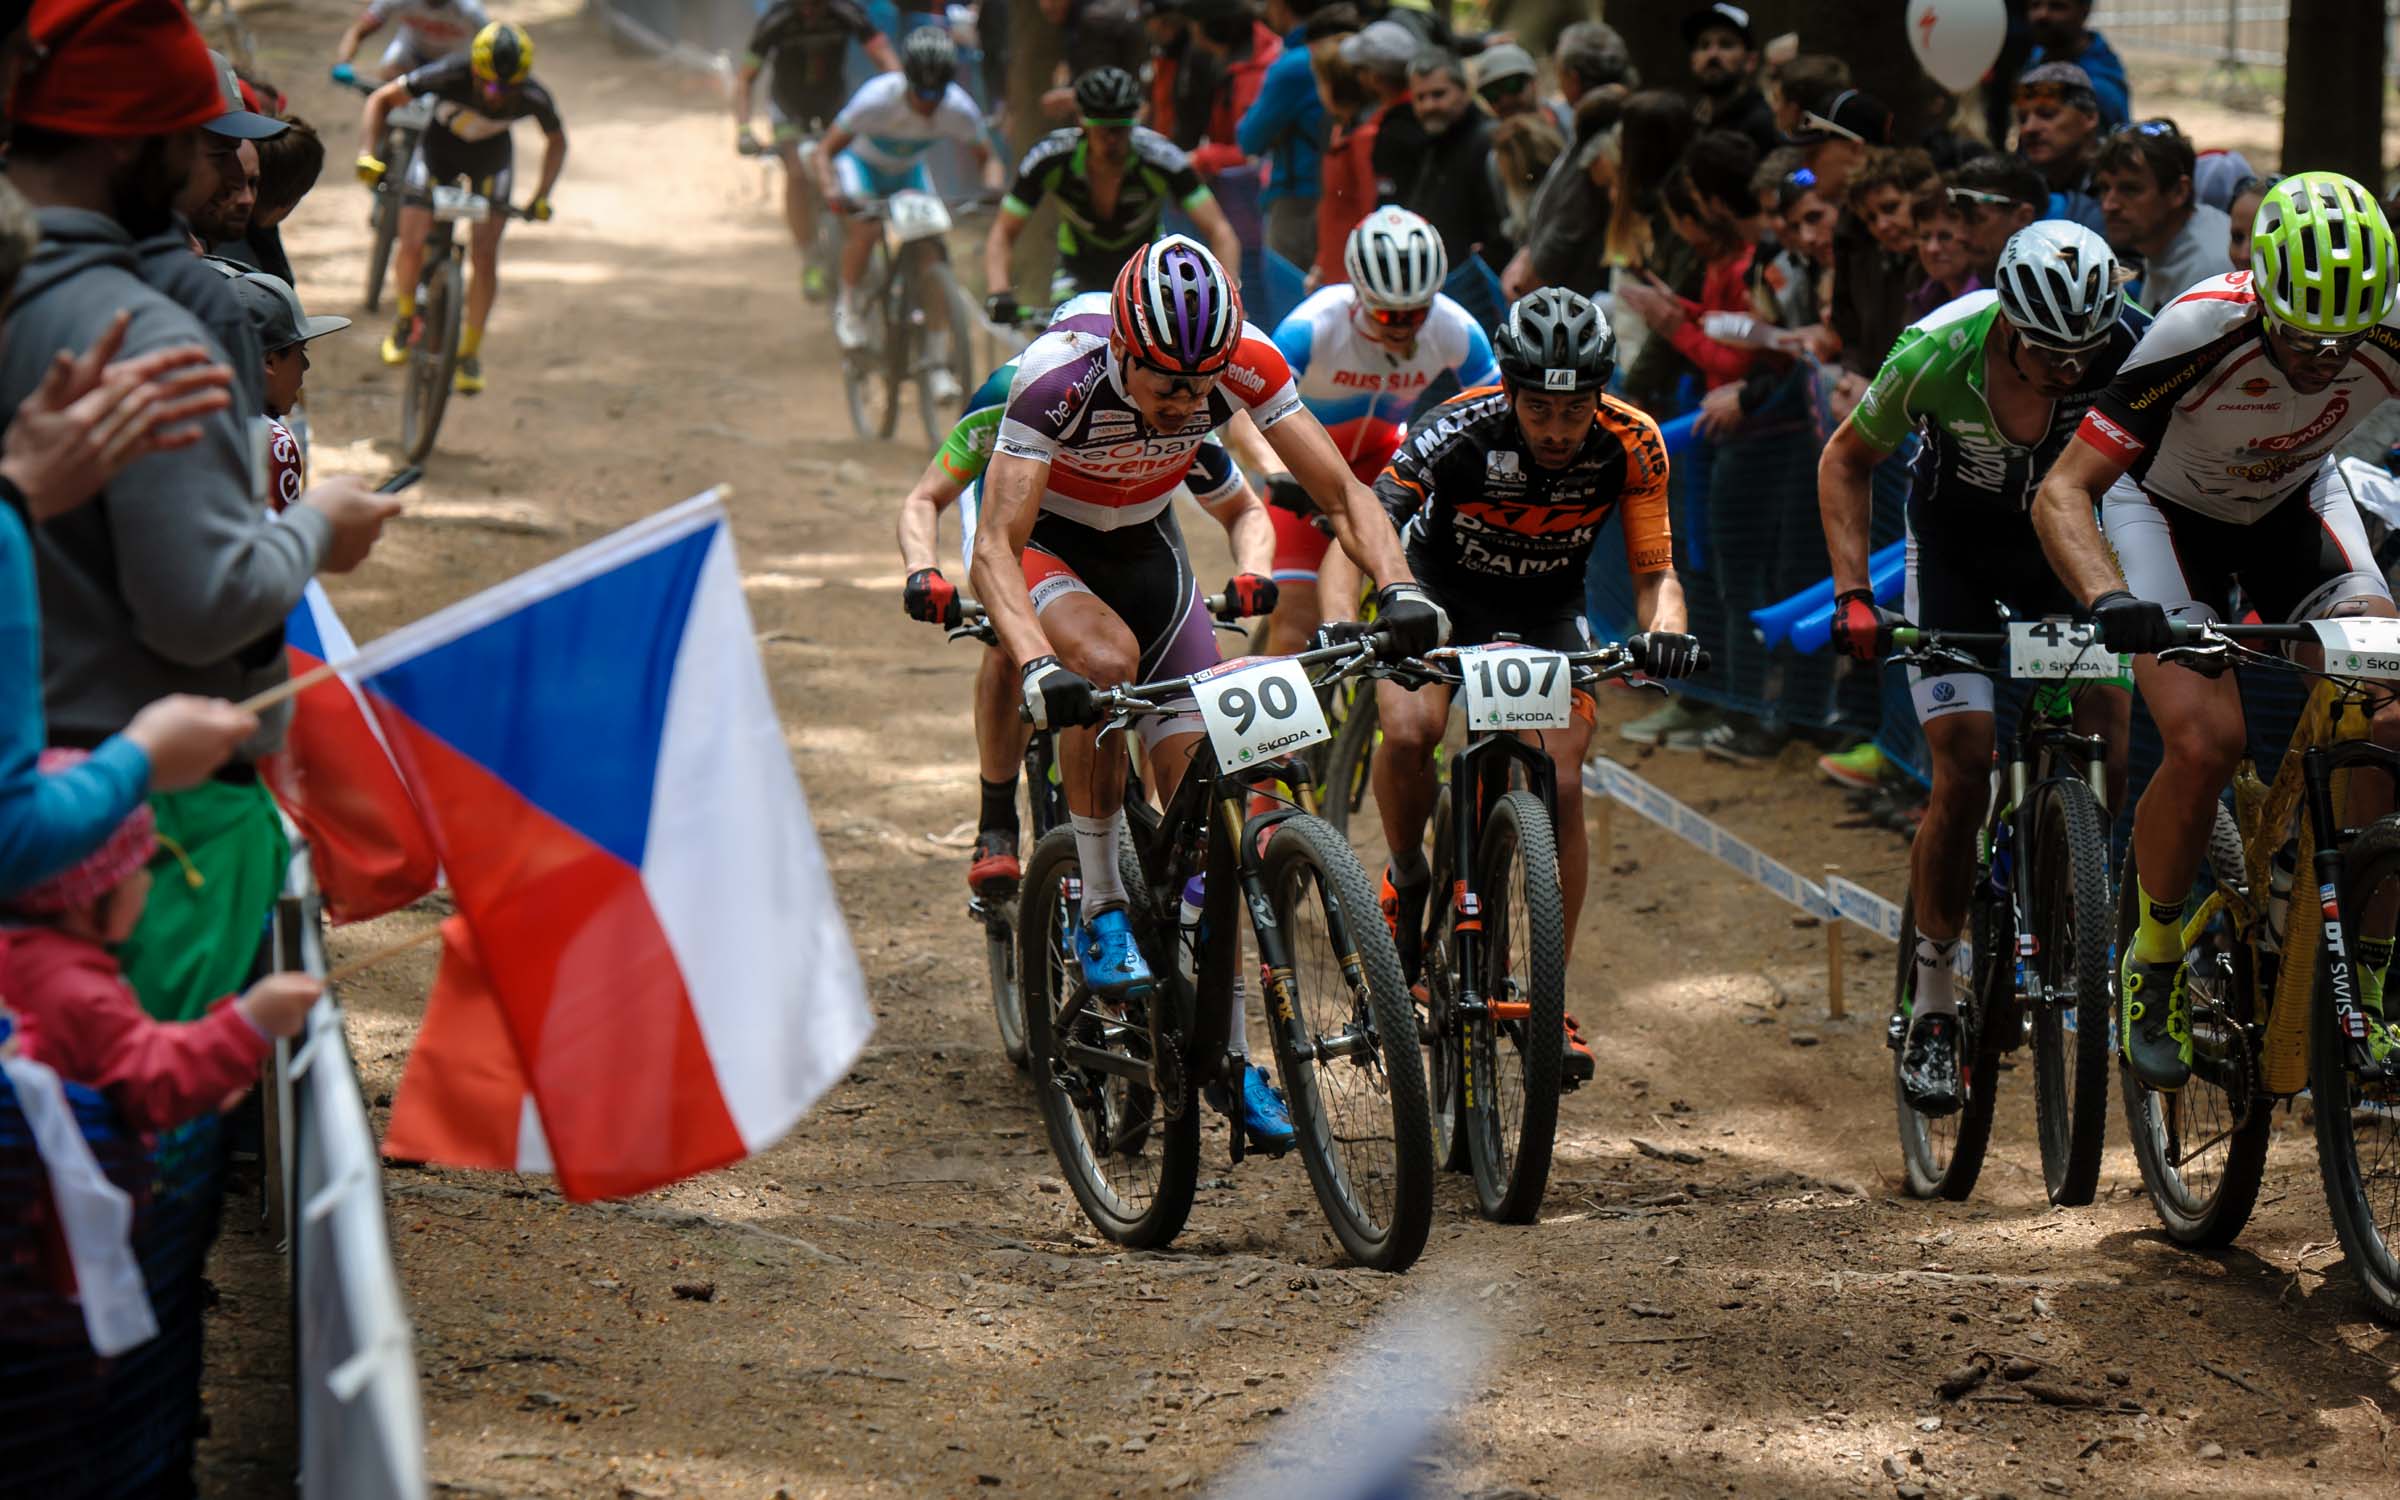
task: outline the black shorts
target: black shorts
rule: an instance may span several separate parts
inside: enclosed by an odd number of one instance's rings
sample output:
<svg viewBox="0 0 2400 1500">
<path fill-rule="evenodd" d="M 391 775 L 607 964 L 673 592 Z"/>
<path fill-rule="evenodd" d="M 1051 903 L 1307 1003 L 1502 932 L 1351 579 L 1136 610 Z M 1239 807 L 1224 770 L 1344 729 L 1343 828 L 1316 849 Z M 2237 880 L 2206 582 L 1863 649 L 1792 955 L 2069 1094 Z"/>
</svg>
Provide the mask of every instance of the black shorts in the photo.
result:
<svg viewBox="0 0 2400 1500">
<path fill-rule="evenodd" d="M 1065 593 L 1088 592 L 1117 615 L 1133 634 L 1140 653 L 1139 679 L 1148 680 L 1189 675 L 1219 662 L 1211 623 L 1191 568 L 1171 506 L 1147 521 L 1103 532 L 1045 511 L 1036 519 L 1023 560 L 1026 578 L 1037 613 Z"/>
<path fill-rule="evenodd" d="M 2027 513 L 1934 504 L 1921 506 L 1912 499 L 1907 520 L 1904 615 L 1920 629 L 1988 634 L 2002 629 L 2007 619 L 2028 620 L 2079 613 L 2077 600 L 2054 573 Z M 1927 674 L 1912 666 L 1908 673 L 1920 722 L 1955 713 L 1991 713 L 1995 702 L 1992 679 L 1980 674 L 1961 672 Z M 1996 667 L 2004 662 L 2002 653 L 1984 652 Z"/>
<path fill-rule="evenodd" d="M 1429 577 L 1413 549 L 1409 555 L 1411 569 L 1424 589 L 1447 614 L 1451 624 L 1450 646 L 1488 645 L 1504 634 L 1519 642 L 1544 649 L 1573 654 L 1593 649 L 1593 642 L 1580 599 L 1561 602 L 1538 601 L 1530 605 L 1490 597 L 1504 586 L 1486 582 L 1468 588 L 1453 580 L 1439 580 Z"/>
<path fill-rule="evenodd" d="M 427 129 L 420 138 L 406 176 L 407 185 L 416 191 L 466 178 L 477 193 L 491 200 L 496 209 L 509 201 L 513 172 L 513 147 L 507 132 L 481 141 L 464 141 L 439 126 Z"/>
<path fill-rule="evenodd" d="M 2326 608 L 2347 599 L 2390 595 L 2343 473 L 2328 462 L 2304 485 L 2261 517 L 2246 524 L 2209 516 L 2169 501 L 2152 498 L 2129 479 L 2119 479 L 2102 498 L 2103 527 L 2130 590 L 2139 598 L 2160 603 L 2177 619 L 2234 619 L 2236 585 L 2241 602 L 2269 622 L 2319 618 Z"/>
</svg>

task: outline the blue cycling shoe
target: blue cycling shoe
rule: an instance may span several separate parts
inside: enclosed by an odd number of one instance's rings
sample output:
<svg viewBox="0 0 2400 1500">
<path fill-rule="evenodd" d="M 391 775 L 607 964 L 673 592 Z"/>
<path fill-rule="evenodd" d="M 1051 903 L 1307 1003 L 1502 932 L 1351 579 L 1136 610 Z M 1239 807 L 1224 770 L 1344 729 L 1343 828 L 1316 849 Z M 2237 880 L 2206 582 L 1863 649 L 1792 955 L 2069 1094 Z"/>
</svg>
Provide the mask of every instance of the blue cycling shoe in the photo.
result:
<svg viewBox="0 0 2400 1500">
<path fill-rule="evenodd" d="M 1280 1155 L 1293 1145 L 1296 1135 L 1281 1092 L 1274 1087 L 1265 1069 L 1255 1064 L 1245 1064 L 1239 1114 L 1232 1109 L 1228 1091 L 1222 1083 L 1210 1085 L 1205 1094 L 1211 1106 L 1241 1126 L 1253 1151 Z"/>
<path fill-rule="evenodd" d="M 1087 987 L 1104 999 L 1120 1000 L 1154 987 L 1153 976 L 1132 932 L 1126 911 L 1120 908 L 1099 913 L 1088 919 L 1076 933 L 1076 951 Z"/>
</svg>

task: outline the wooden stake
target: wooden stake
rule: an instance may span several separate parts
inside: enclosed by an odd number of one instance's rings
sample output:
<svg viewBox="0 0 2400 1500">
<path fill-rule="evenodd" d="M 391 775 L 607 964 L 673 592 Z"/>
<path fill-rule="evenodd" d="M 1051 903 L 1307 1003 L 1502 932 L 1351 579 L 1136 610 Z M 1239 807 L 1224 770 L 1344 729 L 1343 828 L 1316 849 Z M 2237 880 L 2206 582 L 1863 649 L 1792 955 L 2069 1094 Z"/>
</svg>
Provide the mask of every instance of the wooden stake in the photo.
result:
<svg viewBox="0 0 2400 1500">
<path fill-rule="evenodd" d="M 439 941 L 442 935 L 441 925 L 437 922 L 434 926 L 411 936 L 386 945 L 369 953 L 347 961 L 333 968 L 325 977 L 327 984 L 338 983 L 400 955 Z"/>
<path fill-rule="evenodd" d="M 1845 978 L 1843 944 L 1843 920 L 1837 916 L 1830 916 L 1825 923 L 1828 1002 L 1830 1019 L 1840 1020 L 1846 1016 Z M 1824 868 L 1830 893 L 1830 879 L 1838 873 L 1840 866 L 1828 863 Z"/>
<path fill-rule="evenodd" d="M 340 669 L 338 664 L 323 664 L 302 675 L 259 693 L 237 705 L 240 710 L 254 714 L 260 713 L 337 675 Z"/>
</svg>

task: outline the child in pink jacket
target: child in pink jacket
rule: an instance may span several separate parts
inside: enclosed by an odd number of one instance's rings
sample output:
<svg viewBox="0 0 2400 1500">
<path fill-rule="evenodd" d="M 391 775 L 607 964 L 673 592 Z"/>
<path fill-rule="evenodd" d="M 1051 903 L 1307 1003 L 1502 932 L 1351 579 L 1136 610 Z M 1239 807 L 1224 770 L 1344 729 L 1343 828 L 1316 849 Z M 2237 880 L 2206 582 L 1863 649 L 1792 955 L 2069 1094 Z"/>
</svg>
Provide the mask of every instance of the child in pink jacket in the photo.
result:
<svg viewBox="0 0 2400 1500">
<path fill-rule="evenodd" d="M 152 1020 L 138 1004 L 111 952 L 138 924 L 152 883 L 147 865 L 158 844 L 150 808 L 140 804 L 103 846 L 76 866 L 34 887 L 0 897 L 7 925 L 0 928 L 0 1003 L 15 1015 L 19 1051 L 55 1070 L 62 1079 L 95 1088 L 110 1098 L 134 1129 L 154 1133 L 224 1108 L 254 1082 L 274 1038 L 296 1036 L 323 986 L 305 974 L 270 974 L 237 999 L 222 1000 L 202 1019 L 178 1024 Z M 73 766 L 85 752 L 53 749 L 40 758 L 45 772 Z"/>
</svg>

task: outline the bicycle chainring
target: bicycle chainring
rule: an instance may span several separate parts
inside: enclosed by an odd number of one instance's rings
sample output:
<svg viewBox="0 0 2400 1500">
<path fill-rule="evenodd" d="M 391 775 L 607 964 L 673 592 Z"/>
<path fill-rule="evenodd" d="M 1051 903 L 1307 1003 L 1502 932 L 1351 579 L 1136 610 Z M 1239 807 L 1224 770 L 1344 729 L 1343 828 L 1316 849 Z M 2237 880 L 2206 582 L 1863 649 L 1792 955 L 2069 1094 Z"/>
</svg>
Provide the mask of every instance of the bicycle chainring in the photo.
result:
<svg viewBox="0 0 2400 1500">
<path fill-rule="evenodd" d="M 1179 1033 L 1167 1031 L 1158 1034 L 1152 1068 L 1155 1088 L 1160 1097 L 1163 1117 L 1170 1122 L 1180 1121 L 1188 1106 L 1189 1092 L 1186 1084 L 1187 1076 L 1182 1039 Z"/>
</svg>

